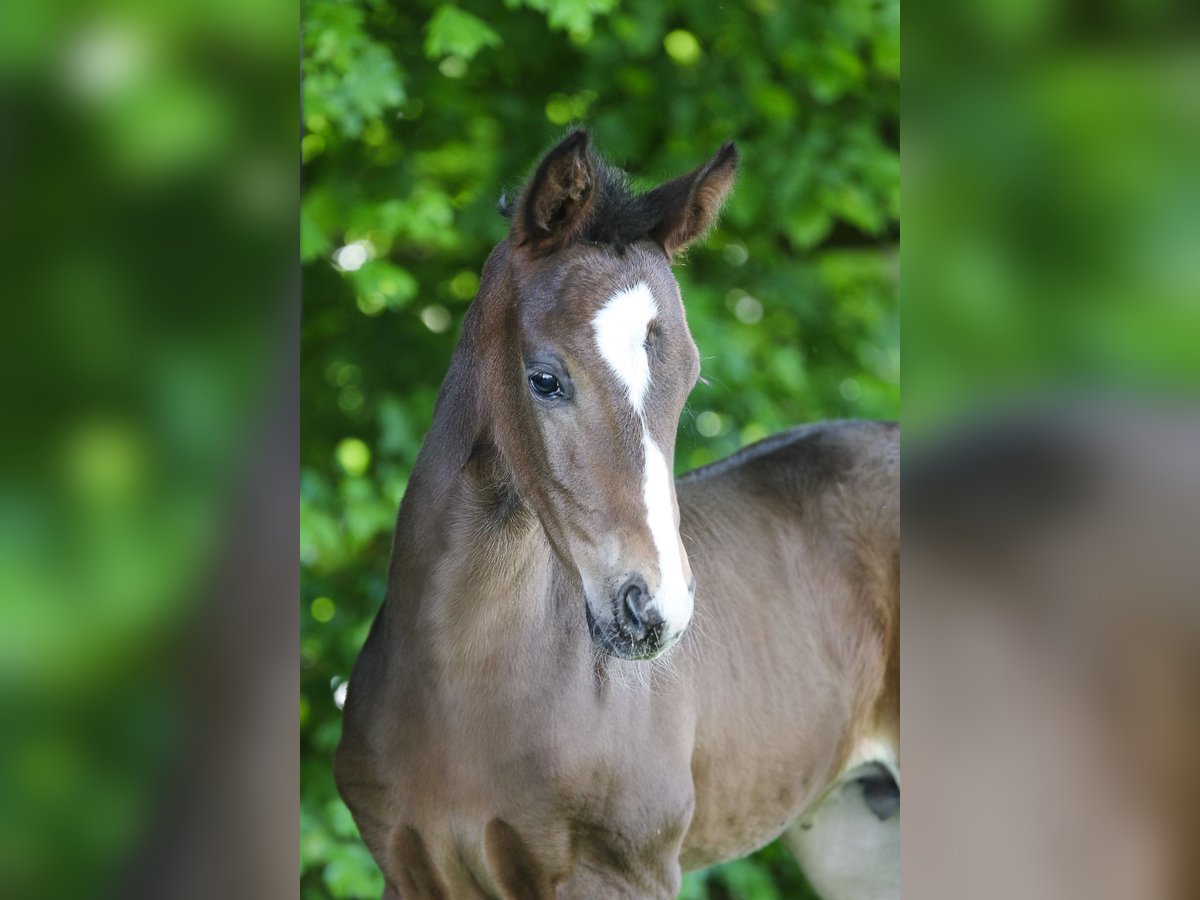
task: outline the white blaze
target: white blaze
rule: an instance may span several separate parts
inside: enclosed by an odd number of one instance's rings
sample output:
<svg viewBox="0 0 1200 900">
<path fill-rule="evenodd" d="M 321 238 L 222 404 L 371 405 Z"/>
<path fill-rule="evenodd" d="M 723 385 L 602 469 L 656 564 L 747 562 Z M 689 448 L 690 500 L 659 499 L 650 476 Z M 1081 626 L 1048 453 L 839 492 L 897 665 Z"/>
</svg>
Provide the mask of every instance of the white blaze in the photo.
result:
<svg viewBox="0 0 1200 900">
<path fill-rule="evenodd" d="M 649 367 L 645 346 L 649 325 L 658 312 L 657 304 L 648 286 L 642 281 L 632 287 L 621 291 L 611 297 L 595 315 L 593 325 L 598 348 L 604 360 L 625 385 L 631 405 L 644 423 L 643 401 L 650 380 Z"/>
<path fill-rule="evenodd" d="M 672 473 L 669 465 L 643 424 L 642 436 L 645 460 L 643 494 L 646 505 L 648 526 L 658 555 L 660 567 L 660 582 L 656 600 L 667 625 L 665 636 L 670 637 L 681 633 L 689 624 L 692 612 L 693 599 L 683 576 L 683 564 L 671 497 Z"/>
<path fill-rule="evenodd" d="M 895 780 L 899 782 L 899 762 L 895 748 L 885 741 L 875 737 L 867 737 L 857 741 L 844 768 L 844 773 L 851 771 L 862 765 L 870 763 L 877 763 L 885 767 Z"/>
<path fill-rule="evenodd" d="M 673 509 L 671 489 L 673 480 L 670 466 L 648 430 L 643 403 L 651 379 L 645 344 L 650 323 L 658 313 L 658 306 L 648 284 L 640 282 L 614 294 L 596 314 L 593 323 L 596 344 L 603 359 L 625 386 L 628 398 L 641 423 L 644 456 L 643 495 L 647 513 L 647 524 L 659 561 L 659 586 L 653 597 L 667 623 L 666 636 L 673 636 L 683 631 L 690 621 L 693 600 L 683 577 L 683 564 Z"/>
</svg>

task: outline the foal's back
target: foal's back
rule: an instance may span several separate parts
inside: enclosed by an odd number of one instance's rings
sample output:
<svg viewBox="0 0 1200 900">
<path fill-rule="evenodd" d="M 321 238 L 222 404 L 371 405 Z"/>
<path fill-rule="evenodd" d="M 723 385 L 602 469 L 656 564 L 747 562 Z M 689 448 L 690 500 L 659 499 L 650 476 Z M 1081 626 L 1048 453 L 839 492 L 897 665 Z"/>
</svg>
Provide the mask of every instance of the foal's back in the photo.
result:
<svg viewBox="0 0 1200 900">
<path fill-rule="evenodd" d="M 698 585 L 692 635 L 678 655 L 696 712 L 696 739 L 692 765 L 697 809 L 684 847 L 683 866 L 692 868 L 741 855 L 770 839 L 819 799 L 870 742 L 898 747 L 898 632 L 899 468 L 898 428 L 886 423 L 832 422 L 792 429 L 677 480 L 682 536 L 691 557 Z"/>
</svg>

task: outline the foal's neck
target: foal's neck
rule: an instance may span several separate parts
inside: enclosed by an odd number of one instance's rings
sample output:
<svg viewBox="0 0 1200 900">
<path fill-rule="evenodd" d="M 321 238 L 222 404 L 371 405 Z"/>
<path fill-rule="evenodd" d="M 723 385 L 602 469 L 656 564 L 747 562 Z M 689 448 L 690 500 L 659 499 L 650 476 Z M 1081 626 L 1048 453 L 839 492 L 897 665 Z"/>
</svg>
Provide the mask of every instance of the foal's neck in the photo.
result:
<svg viewBox="0 0 1200 900">
<path fill-rule="evenodd" d="M 430 662 L 463 675 L 475 670 L 495 672 L 496 660 L 528 658 L 530 654 L 557 653 L 564 662 L 592 652 L 581 603 L 564 602 L 564 596 L 578 591 L 577 578 L 558 561 L 535 514 L 518 494 L 501 452 L 496 447 L 479 401 L 468 345 L 457 350 L 436 408 L 435 418 L 421 450 L 400 509 L 389 577 L 389 615 L 400 633 L 414 640 Z"/>
</svg>

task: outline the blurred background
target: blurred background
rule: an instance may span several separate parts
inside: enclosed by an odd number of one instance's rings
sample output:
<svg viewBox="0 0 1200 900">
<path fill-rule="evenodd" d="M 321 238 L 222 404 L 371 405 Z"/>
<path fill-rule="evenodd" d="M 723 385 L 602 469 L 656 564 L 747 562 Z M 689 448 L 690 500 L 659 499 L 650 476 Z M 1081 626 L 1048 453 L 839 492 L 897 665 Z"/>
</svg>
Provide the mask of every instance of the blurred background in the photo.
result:
<svg viewBox="0 0 1200 900">
<path fill-rule="evenodd" d="M 730 137 L 742 153 L 741 175 L 719 226 L 677 271 L 690 325 L 701 352 L 703 376 L 680 423 L 676 469 L 689 470 L 790 425 L 828 417 L 898 417 L 899 4 L 874 0 L 839 0 L 808 4 L 619 4 L 614 0 L 498 0 L 468 4 L 311 0 L 304 5 L 304 165 L 301 231 L 304 295 L 301 463 L 302 665 L 302 892 L 305 898 L 378 897 L 383 883 L 334 788 L 329 762 L 338 738 L 345 681 L 385 591 L 386 564 L 396 512 L 484 259 L 507 229 L 495 206 L 502 190 L 519 187 L 542 153 L 575 124 L 589 128 L 598 150 L 646 189 L 705 162 Z M 687 877 L 683 896 L 767 900 L 810 896 L 784 848 L 773 845 L 754 857 Z"/>
<path fill-rule="evenodd" d="M 1060 900 L 1183 900 L 1200 896 L 1200 781 L 1193 748 L 1200 733 L 1200 569 L 1196 564 L 1200 487 L 1200 49 L 1194 5 L 987 1 L 910 10 L 905 35 L 904 539 L 902 641 L 905 822 L 902 854 L 905 895 L 929 900 L 1041 898 Z"/>
<path fill-rule="evenodd" d="M 298 322 L 296 249 L 299 11 L 289 2 L 68 2 L 0 3 L 0 269 L 4 324 L 0 331 L 0 858 L 0 896 L 14 898 L 283 896 L 293 889 L 297 857 L 292 821 L 298 816 L 294 673 L 297 637 L 295 553 Z M 266 858 L 283 861 L 282 872 L 263 866 Z"/>
</svg>

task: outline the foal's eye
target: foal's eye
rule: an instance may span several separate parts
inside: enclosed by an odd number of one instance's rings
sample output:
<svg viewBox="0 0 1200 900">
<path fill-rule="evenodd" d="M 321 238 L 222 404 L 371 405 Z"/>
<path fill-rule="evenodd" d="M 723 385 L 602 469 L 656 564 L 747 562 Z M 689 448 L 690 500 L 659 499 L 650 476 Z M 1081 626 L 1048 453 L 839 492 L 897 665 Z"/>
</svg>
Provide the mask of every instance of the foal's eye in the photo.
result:
<svg viewBox="0 0 1200 900">
<path fill-rule="evenodd" d="M 550 372 L 542 371 L 536 371 L 529 376 L 529 383 L 536 394 L 546 397 L 554 397 L 562 394 L 562 387 L 557 377 Z"/>
</svg>

